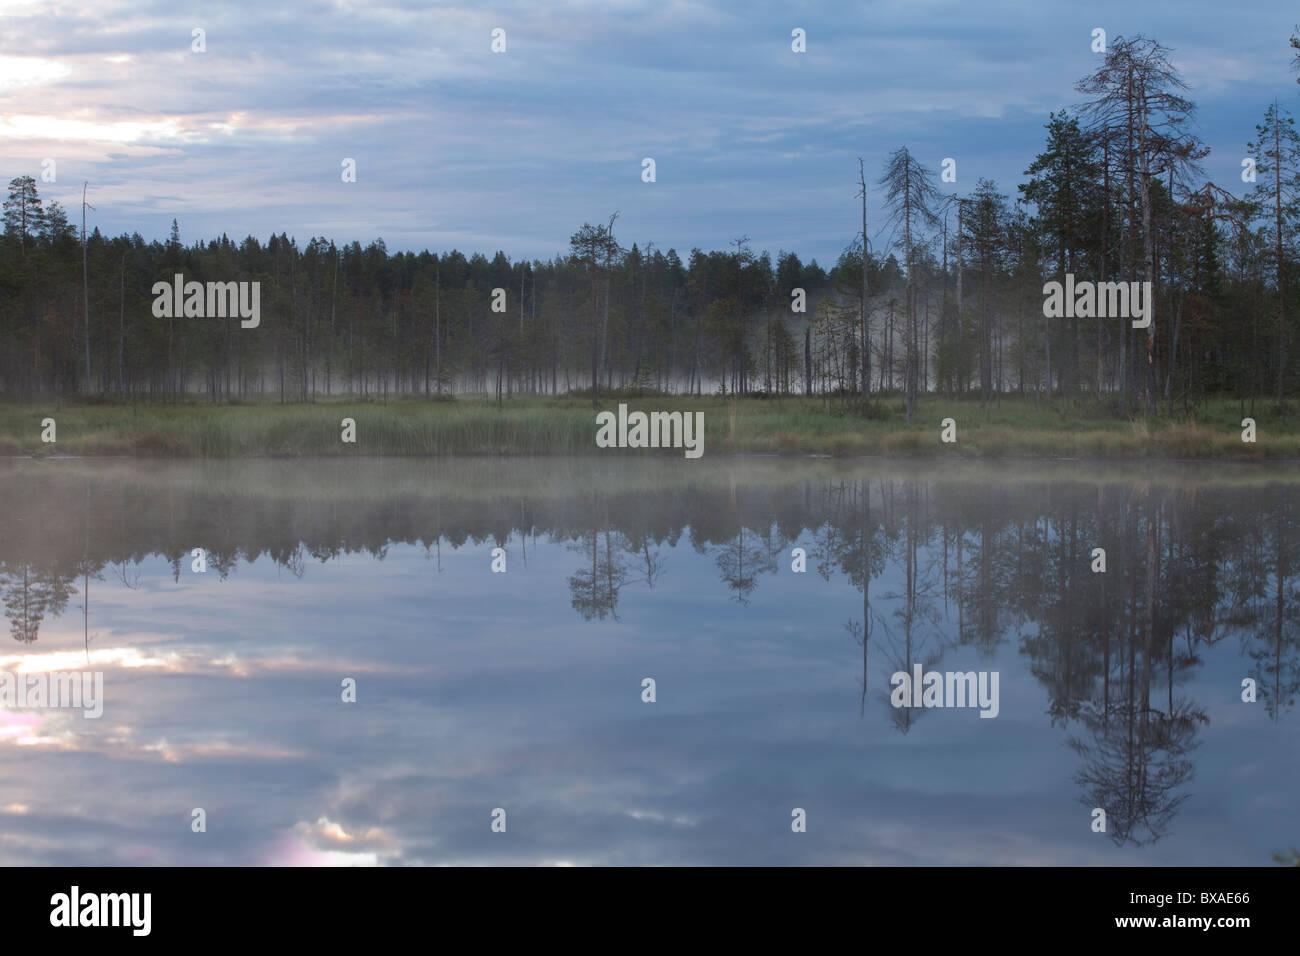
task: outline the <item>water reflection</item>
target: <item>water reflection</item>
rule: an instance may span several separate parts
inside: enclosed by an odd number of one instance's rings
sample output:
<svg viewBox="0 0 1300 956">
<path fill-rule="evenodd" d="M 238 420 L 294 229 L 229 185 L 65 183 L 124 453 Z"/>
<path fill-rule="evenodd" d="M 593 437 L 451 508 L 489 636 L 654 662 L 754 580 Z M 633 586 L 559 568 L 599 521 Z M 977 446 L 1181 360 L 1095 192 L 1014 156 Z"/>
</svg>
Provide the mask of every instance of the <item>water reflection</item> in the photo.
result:
<svg viewBox="0 0 1300 956">
<path fill-rule="evenodd" d="M 80 610 L 79 651 L 108 677 L 113 730 L 25 712 L 0 713 L 0 750 L 33 772 L 0 791 L 0 834 L 67 779 L 98 775 L 97 763 L 178 765 L 191 788 L 226 790 L 241 832 L 229 862 L 269 862 L 251 849 L 258 841 L 286 841 L 274 862 L 1036 862 L 1036 854 L 989 838 L 1034 839 L 1050 862 L 1106 862 L 1103 842 L 1142 861 L 1258 863 L 1293 837 L 1296 747 L 1288 728 L 1300 682 L 1296 485 L 1280 472 L 1126 471 L 948 466 L 940 478 L 902 466 L 747 461 L 689 469 L 674 461 L 466 461 L 462 462 L 0 463 L 0 587 L 14 650 L 0 664 L 10 670 L 68 667 L 70 609 Z M 889 706 L 891 674 L 922 670 L 999 670 L 1008 699 L 998 720 L 969 722 L 970 713 Z M 108 788 L 126 843 L 89 818 L 77 824 L 100 837 L 87 862 L 198 861 L 213 850 L 132 820 L 133 780 L 116 777 Z M 512 843 L 481 840 L 478 804 L 503 805 L 504 790 L 534 827 Z M 330 680 L 351 673 L 384 703 L 348 722 L 328 699 Z M 73 850 L 53 836 L 1 844 L 0 862 L 60 862 Z M 790 806 L 811 804 L 825 822 L 792 844 L 782 837 Z M 663 689 L 652 711 L 638 709 L 640 677 L 653 672 Z M 268 810 L 242 798 L 273 779 L 284 789 Z M 1238 829 L 1210 840 L 1207 830 L 1225 810 Z M 1106 837 L 1089 832 L 1090 808 L 1107 809 Z M 508 573 L 490 572 L 490 549 L 505 548 Z M 1241 679 L 1256 681 L 1258 704 L 1240 703 Z M 190 573 L 192 549 L 205 549 L 207 576 Z M 793 548 L 806 550 L 808 573 L 792 573 Z M 436 752 L 437 772 L 413 770 Z M 384 781 L 401 782 L 373 808 Z M 912 841 L 898 860 L 898 833 Z"/>
</svg>

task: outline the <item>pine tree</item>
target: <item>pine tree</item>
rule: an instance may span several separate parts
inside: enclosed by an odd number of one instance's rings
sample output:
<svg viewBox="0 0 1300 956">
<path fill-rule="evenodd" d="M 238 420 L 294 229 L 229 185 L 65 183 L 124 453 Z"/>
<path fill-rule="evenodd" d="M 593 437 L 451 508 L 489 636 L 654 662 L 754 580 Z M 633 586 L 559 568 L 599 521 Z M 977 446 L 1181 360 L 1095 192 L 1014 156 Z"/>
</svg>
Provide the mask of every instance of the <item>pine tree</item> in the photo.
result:
<svg viewBox="0 0 1300 956">
<path fill-rule="evenodd" d="M 1093 154 L 1092 143 L 1080 128 L 1078 120 L 1063 110 L 1052 114 L 1046 127 L 1048 134 L 1046 146 L 1024 173 L 1031 179 L 1018 187 L 1023 199 L 1034 204 L 1036 211 L 1032 224 L 1056 250 L 1056 279 L 1063 282 L 1065 274 L 1077 272 L 1096 231 L 1092 223 L 1100 191 L 1101 169 Z M 1078 318 L 1071 318 L 1068 357 L 1062 364 L 1061 385 L 1068 395 L 1077 392 L 1080 371 Z M 1103 281 L 1108 277 L 1097 275 L 1095 279 Z M 1051 367 L 1047 371 L 1050 386 Z"/>
<path fill-rule="evenodd" d="M 1286 294 L 1287 261 L 1293 256 L 1297 223 L 1300 219 L 1300 137 L 1295 128 L 1294 120 L 1285 109 L 1274 103 L 1267 108 L 1263 122 L 1257 125 L 1255 141 L 1246 146 L 1256 157 L 1256 180 L 1252 197 L 1265 215 L 1264 235 L 1267 239 L 1273 267 L 1277 299 L 1278 358 L 1276 391 L 1278 404 L 1282 404 L 1288 349 L 1288 334 L 1286 314 Z"/>
<path fill-rule="evenodd" d="M 34 178 L 30 176 L 20 176 L 10 181 L 8 197 L 3 204 L 3 216 L 6 234 L 18 236 L 21 255 L 25 257 L 30 239 L 43 231 L 45 223 L 45 215 Z"/>
<path fill-rule="evenodd" d="M 879 182 L 884 187 L 886 204 L 889 211 L 888 224 L 896 230 L 902 229 L 896 244 L 904 253 L 907 276 L 905 364 L 905 398 L 907 423 L 912 424 L 919 380 L 919 365 L 916 308 L 916 252 L 921 242 L 921 226 L 937 226 L 938 220 L 934 210 L 942 199 L 934 184 L 932 173 L 918 162 L 905 146 L 894 151 L 886 161 L 885 171 Z"/>
</svg>

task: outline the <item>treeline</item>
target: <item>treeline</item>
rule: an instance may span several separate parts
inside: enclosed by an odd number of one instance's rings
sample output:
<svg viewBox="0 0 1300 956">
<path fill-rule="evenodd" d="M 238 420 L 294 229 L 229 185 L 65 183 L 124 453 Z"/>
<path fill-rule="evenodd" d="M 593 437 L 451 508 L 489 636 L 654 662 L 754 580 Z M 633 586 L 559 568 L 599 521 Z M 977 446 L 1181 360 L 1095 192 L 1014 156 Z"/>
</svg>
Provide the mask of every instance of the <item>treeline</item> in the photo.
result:
<svg viewBox="0 0 1300 956">
<path fill-rule="evenodd" d="M 801 382 L 802 350 L 793 343 L 790 318 L 774 318 L 767 377 L 755 386 L 753 361 L 735 376 L 728 364 L 737 340 L 749 341 L 754 315 L 776 311 L 777 285 L 807 288 L 816 301 L 831 285 L 826 271 L 791 254 L 707 253 L 693 249 L 685 263 L 674 250 L 610 248 L 593 264 L 575 256 L 512 262 L 505 254 L 389 252 L 382 240 L 340 246 L 322 237 L 301 244 L 282 233 L 266 241 L 219 239 L 184 247 L 175 224 L 168 242 L 146 242 L 138 235 L 108 238 L 92 230 L 84 243 L 88 293 L 83 296 L 83 246 L 61 209 L 42 210 L 34 181 L 19 178 L 10 185 L 0 280 L 0 391 L 22 395 L 75 392 L 163 397 L 202 392 L 217 402 L 251 395 L 275 395 L 287 402 L 337 394 L 560 393 L 591 386 L 593 350 L 600 386 L 705 392 L 724 381 L 740 392 Z M 259 281 L 261 321 L 257 330 L 239 328 L 239 318 L 155 318 L 151 288 L 179 273 L 188 281 Z"/>
<path fill-rule="evenodd" d="M 1203 177 L 1200 162 L 1209 152 L 1192 132 L 1193 103 L 1164 46 L 1140 36 L 1113 40 L 1095 72 L 1078 81 L 1082 105 L 1050 116 L 1044 148 L 1029 165 L 1014 201 L 984 178 L 967 194 L 943 192 L 934 172 L 903 147 L 891 154 L 879 179 L 858 170 L 863 229 L 829 270 L 788 251 L 755 253 L 744 236 L 725 251 L 665 251 L 617 236 L 616 220 L 581 227 L 555 259 L 526 261 L 473 253 L 389 252 L 382 240 L 340 246 L 321 236 L 302 244 L 286 235 L 182 244 L 176 221 L 166 242 L 79 232 L 58 203 L 44 204 L 31 176 L 10 182 L 0 246 L 0 392 L 13 395 L 72 394 L 166 397 L 204 393 L 216 402 L 269 394 L 290 402 L 332 395 L 548 394 L 622 389 L 779 395 L 794 393 L 855 396 L 869 409 L 873 392 L 900 392 L 910 417 L 918 394 L 932 391 L 992 400 L 1006 393 L 1090 397 L 1121 412 L 1187 409 L 1211 395 L 1284 401 L 1298 386 L 1292 350 L 1300 221 L 1300 137 L 1286 108 L 1268 105 L 1245 148 L 1241 195 Z M 1043 284 L 1069 274 L 1088 282 L 1150 282 L 1154 296 L 1151 326 L 1137 330 L 1123 317 L 1044 318 Z M 239 329 L 238 318 L 155 318 L 152 287 L 180 273 L 190 282 L 260 282 L 262 320 L 257 330 Z M 868 223 L 867 193 L 882 190 L 888 220 Z"/>
</svg>

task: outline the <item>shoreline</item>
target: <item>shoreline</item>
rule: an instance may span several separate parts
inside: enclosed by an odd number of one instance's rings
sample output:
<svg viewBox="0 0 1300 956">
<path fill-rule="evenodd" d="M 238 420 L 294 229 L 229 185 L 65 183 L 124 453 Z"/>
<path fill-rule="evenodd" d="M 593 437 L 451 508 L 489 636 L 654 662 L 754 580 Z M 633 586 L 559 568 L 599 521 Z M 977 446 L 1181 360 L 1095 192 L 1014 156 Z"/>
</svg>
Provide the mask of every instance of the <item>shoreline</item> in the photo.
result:
<svg viewBox="0 0 1300 956">
<path fill-rule="evenodd" d="M 998 463 L 1106 465 L 1128 463 L 1143 463 L 1163 465 L 1212 465 L 1216 467 L 1240 467 L 1300 465 L 1300 457 L 1256 457 L 1239 459 L 1206 457 L 1176 457 L 1159 455 L 1079 456 L 1047 456 L 1018 454 L 931 454 L 919 453 L 875 454 L 827 454 L 808 452 L 755 452 L 736 451 L 711 454 L 709 460 L 724 463 L 734 463 L 748 461 L 831 461 L 839 463 L 929 463 L 939 461 L 959 463 Z M 543 459 L 600 460 L 617 457 L 627 461 L 666 456 L 671 449 L 661 453 L 619 449 L 612 455 L 606 450 L 544 454 L 532 452 L 486 451 L 463 451 L 441 454 L 386 454 L 305 452 L 301 453 L 251 453 L 232 456 L 99 454 L 0 454 L 0 462 L 145 462 L 255 461 L 262 462 L 375 460 L 389 459 L 411 461 L 495 460 L 514 461 Z"/>
</svg>

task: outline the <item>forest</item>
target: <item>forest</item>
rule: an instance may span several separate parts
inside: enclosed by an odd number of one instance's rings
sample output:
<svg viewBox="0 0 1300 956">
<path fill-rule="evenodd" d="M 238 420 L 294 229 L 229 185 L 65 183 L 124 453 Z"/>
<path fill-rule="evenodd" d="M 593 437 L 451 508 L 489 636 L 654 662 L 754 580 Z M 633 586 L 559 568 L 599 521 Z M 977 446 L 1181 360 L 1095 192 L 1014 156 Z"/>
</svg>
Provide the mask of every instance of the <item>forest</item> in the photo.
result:
<svg viewBox="0 0 1300 956">
<path fill-rule="evenodd" d="M 616 211 L 599 224 L 582 223 L 552 260 L 511 260 L 505 253 L 389 251 L 382 239 L 340 245 L 326 237 L 213 238 L 184 243 L 176 219 L 166 242 L 78 227 L 75 212 L 41 198 L 35 178 L 20 175 L 9 182 L 0 249 L 0 395 L 24 401 L 44 398 L 312 402 L 332 397 L 489 395 L 496 401 L 533 395 L 660 393 L 746 396 L 835 395 L 869 415 L 882 394 L 902 401 L 909 424 L 923 394 L 993 402 L 1010 395 L 1087 401 L 1113 415 L 1187 416 L 1210 399 L 1229 398 L 1284 411 L 1300 383 L 1294 338 L 1300 198 L 1300 135 L 1285 104 L 1264 102 L 1242 146 L 1241 182 L 1217 183 L 1203 175 L 1208 149 L 1197 135 L 1192 94 L 1164 45 L 1141 35 L 1113 39 L 1094 72 L 1077 81 L 1078 105 L 1046 117 L 1044 142 L 1013 191 L 982 178 L 966 192 L 946 192 L 937 167 L 900 145 L 876 171 L 860 161 L 845 173 L 845 196 L 863 223 L 834 263 L 805 262 L 795 250 L 755 251 L 742 235 L 726 250 L 666 249 L 622 235 Z M 258 329 L 240 329 L 237 318 L 154 318 L 151 288 L 179 273 L 189 281 L 260 282 L 262 319 Z M 1045 318 L 1043 284 L 1069 275 L 1095 282 L 1150 282 L 1154 301 L 1148 329 L 1112 318 Z M 883 200 L 886 218 L 868 222 L 868 196 Z M 1300 64 L 1300 33 L 1289 41 Z"/>
</svg>

